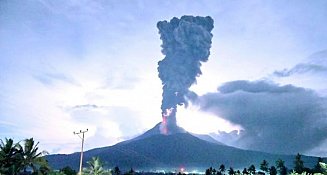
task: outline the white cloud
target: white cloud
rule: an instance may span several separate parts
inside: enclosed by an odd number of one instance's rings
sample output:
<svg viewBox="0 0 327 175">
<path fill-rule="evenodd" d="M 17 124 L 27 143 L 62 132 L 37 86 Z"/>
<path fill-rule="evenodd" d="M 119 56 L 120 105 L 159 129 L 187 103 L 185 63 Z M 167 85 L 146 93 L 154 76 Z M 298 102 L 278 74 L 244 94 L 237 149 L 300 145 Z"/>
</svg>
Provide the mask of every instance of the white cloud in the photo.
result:
<svg viewBox="0 0 327 175">
<path fill-rule="evenodd" d="M 239 125 L 233 124 L 227 120 L 220 118 L 215 115 L 201 111 L 200 107 L 195 105 L 191 105 L 193 104 L 191 102 L 187 108 L 182 107 L 178 107 L 177 118 L 178 125 L 182 127 L 188 131 L 193 133 L 200 134 L 217 133 L 220 131 L 224 131 L 229 132 L 235 130 L 240 130 L 241 128 Z"/>
</svg>

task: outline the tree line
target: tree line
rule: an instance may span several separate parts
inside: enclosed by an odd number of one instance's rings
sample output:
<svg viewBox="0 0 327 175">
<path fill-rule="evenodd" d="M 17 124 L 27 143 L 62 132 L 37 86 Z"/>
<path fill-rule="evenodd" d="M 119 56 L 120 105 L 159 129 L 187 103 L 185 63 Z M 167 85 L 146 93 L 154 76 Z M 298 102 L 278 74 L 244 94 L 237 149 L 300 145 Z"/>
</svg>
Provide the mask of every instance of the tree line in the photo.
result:
<svg viewBox="0 0 327 175">
<path fill-rule="evenodd" d="M 327 174 L 327 166 L 324 162 L 323 164 L 323 159 L 319 157 L 317 161 L 317 163 L 312 169 L 304 166 L 304 163 L 302 159 L 302 155 L 298 153 L 295 157 L 293 169 L 289 169 L 285 166 L 285 162 L 281 159 L 279 159 L 275 162 L 275 166 L 269 166 L 269 165 L 268 161 L 264 160 L 260 163 L 260 167 L 258 168 L 262 171 L 257 171 L 255 165 L 251 164 L 248 168 L 244 168 L 242 171 L 238 170 L 233 170 L 235 169 L 231 167 L 227 170 L 225 166 L 226 165 L 222 164 L 216 169 L 211 167 L 209 168 L 205 171 L 205 175 L 227 175 L 225 174 L 232 175 L 256 175 L 254 174 L 263 175 L 267 174 L 271 175 L 275 175 L 280 174 L 280 175 L 295 174 Z"/>
</svg>

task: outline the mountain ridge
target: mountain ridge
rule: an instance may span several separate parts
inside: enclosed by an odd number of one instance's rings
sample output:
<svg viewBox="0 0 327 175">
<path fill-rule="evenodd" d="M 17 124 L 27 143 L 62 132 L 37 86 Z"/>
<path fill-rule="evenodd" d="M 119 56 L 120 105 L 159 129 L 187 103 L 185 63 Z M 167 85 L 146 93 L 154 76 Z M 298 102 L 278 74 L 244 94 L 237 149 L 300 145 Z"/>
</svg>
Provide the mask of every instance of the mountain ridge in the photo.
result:
<svg viewBox="0 0 327 175">
<path fill-rule="evenodd" d="M 263 159 L 267 160 L 269 162 L 274 162 L 278 159 L 285 160 L 286 165 L 292 167 L 295 155 L 280 155 L 248 150 L 244 150 L 225 145 L 221 145 L 202 140 L 187 132 L 183 133 L 177 133 L 169 135 L 156 134 L 139 137 L 126 142 L 117 143 L 116 145 L 92 149 L 84 152 L 84 163 L 92 158 L 92 157 L 97 156 L 106 163 L 107 167 L 119 166 L 123 170 L 132 168 L 136 170 L 148 170 L 165 169 L 172 170 L 182 166 L 190 170 L 199 169 L 203 171 L 210 166 L 215 167 L 223 163 L 226 167 L 242 168 L 253 164 L 258 166 Z M 50 165 L 56 169 L 59 169 L 67 165 L 77 169 L 79 164 L 79 152 L 71 154 L 63 154 L 49 155 L 46 157 Z M 307 167 L 313 167 L 317 160 L 317 158 L 308 156 L 303 156 L 303 159 Z"/>
</svg>

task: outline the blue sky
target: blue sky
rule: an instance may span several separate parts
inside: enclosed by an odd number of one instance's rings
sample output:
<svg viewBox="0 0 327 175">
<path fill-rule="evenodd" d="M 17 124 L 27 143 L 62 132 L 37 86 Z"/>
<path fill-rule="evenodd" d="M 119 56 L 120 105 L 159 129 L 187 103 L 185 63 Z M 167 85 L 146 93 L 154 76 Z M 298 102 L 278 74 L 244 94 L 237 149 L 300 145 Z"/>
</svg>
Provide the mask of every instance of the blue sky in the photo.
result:
<svg viewBox="0 0 327 175">
<path fill-rule="evenodd" d="M 225 0 L 213 1 L 156 1 L 144 0 L 132 1 L 42 0 L 28 1 L 2 0 L 0 7 L 0 138 L 11 137 L 20 140 L 29 137 L 33 137 L 40 142 L 40 146 L 51 153 L 69 153 L 79 150 L 79 138 L 73 135 L 73 131 L 88 128 L 86 149 L 114 144 L 142 133 L 161 121 L 161 82 L 158 77 L 157 64 L 163 57 L 160 46 L 161 42 L 156 23 L 163 20 L 170 20 L 173 16 L 191 15 L 210 16 L 214 19 L 213 40 L 209 61 L 202 65 L 202 75 L 191 89 L 204 99 L 208 93 L 216 93 L 218 87 L 223 87 L 224 83 L 239 80 L 255 81 L 263 80 L 279 87 L 289 84 L 313 92 L 316 97 L 325 101 L 327 90 L 326 76 L 327 72 L 327 25 L 324 21 L 327 17 L 327 1 L 229 1 Z M 231 137 L 222 137 L 234 130 L 247 130 L 246 123 L 226 117 L 223 113 L 204 110 L 196 102 L 188 108 L 179 107 L 177 115 L 178 124 L 191 132 L 202 133 L 210 133 L 218 139 L 225 138 L 225 142 L 237 147 L 248 149 L 247 142 L 232 142 Z M 327 156 L 327 136 L 318 140 L 316 145 L 298 150 L 311 155 Z M 326 108 L 320 111 L 322 117 L 327 117 Z M 327 125 L 321 125 L 323 132 Z M 310 117 L 304 116 L 303 121 Z M 286 103 L 282 98 L 280 103 Z"/>
</svg>

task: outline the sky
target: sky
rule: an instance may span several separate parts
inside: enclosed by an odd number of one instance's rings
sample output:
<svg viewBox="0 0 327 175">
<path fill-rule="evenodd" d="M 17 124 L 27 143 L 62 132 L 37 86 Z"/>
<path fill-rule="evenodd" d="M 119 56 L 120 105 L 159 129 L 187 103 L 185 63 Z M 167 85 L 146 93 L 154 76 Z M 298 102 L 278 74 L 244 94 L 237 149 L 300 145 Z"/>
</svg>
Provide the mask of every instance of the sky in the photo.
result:
<svg viewBox="0 0 327 175">
<path fill-rule="evenodd" d="M 212 44 L 209 60 L 201 66 L 202 74 L 190 89 L 198 95 L 189 100 L 190 105 L 186 108 L 182 106 L 178 107 L 177 118 L 178 125 L 190 132 L 201 134 L 207 134 L 224 143 L 235 147 L 276 153 L 295 154 L 299 152 L 308 155 L 327 156 L 327 22 L 327 1 L 321 0 L 310 1 L 252 0 L 248 1 L 208 0 L 201 1 L 191 0 L 123 0 L 119 1 L 83 0 L 28 0 L 24 1 L 12 0 L 1 0 L 0 5 L 0 138 L 13 138 L 18 141 L 31 137 L 40 142 L 40 148 L 51 153 L 72 153 L 80 150 L 80 139 L 72 132 L 87 129 L 85 145 L 86 149 L 108 146 L 141 134 L 161 121 L 162 84 L 157 72 L 158 62 L 165 57 L 161 52 L 161 40 L 156 26 L 157 22 L 187 15 L 200 16 L 211 16 L 214 21 Z"/>
</svg>

